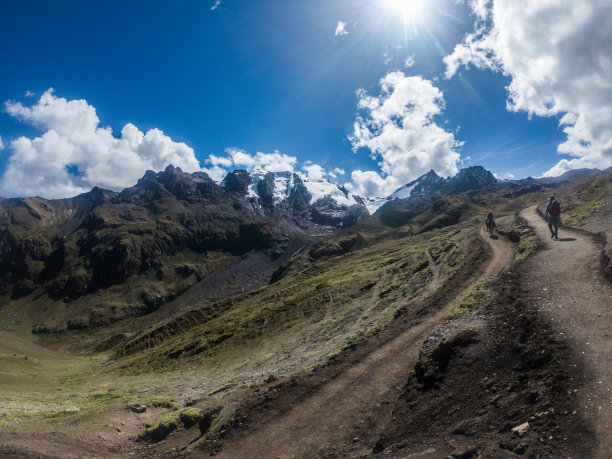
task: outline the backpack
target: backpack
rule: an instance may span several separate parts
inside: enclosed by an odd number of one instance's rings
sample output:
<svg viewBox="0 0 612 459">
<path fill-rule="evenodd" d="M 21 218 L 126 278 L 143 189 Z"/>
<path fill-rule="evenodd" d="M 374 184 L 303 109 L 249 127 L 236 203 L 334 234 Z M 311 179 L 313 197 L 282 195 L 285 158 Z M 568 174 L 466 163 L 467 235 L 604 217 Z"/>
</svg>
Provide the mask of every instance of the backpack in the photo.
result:
<svg viewBox="0 0 612 459">
<path fill-rule="evenodd" d="M 558 201 L 553 201 L 549 210 L 549 215 L 556 217 L 560 216 L 561 211 L 560 204 Z"/>
</svg>

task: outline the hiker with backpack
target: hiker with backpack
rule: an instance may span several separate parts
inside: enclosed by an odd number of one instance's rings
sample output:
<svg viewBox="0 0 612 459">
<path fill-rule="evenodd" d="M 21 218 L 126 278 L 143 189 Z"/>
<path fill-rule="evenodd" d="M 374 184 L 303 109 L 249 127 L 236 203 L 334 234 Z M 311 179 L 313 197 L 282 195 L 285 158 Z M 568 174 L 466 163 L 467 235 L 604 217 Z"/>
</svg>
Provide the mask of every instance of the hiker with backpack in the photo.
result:
<svg viewBox="0 0 612 459">
<path fill-rule="evenodd" d="M 551 238 L 558 239 L 558 229 L 560 218 L 561 209 L 560 206 L 560 202 L 556 201 L 554 196 L 550 196 L 549 201 L 546 207 L 546 217 L 548 221 L 548 227 L 551 233 Z"/>
<path fill-rule="evenodd" d="M 490 210 L 485 220 L 486 227 L 491 236 L 493 236 L 496 224 L 495 223 L 494 216 L 491 210 Z"/>
</svg>

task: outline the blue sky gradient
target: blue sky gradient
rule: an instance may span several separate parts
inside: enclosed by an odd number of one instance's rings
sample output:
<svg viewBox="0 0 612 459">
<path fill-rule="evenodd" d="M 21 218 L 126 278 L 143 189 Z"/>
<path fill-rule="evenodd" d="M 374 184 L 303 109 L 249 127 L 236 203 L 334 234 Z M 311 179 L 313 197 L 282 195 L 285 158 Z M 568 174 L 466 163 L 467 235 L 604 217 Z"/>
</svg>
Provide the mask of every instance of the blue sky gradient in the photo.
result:
<svg viewBox="0 0 612 459">
<path fill-rule="evenodd" d="M 173 141 L 189 145 L 204 168 L 209 155 L 224 156 L 227 148 L 242 149 L 250 154 L 279 152 L 297 159 L 296 168 L 310 160 L 328 170 L 341 167 L 347 173 L 336 180 L 349 183 L 352 170 L 379 170 L 366 147 L 353 152 L 350 137 L 358 112 L 358 89 L 375 96 L 380 94 L 379 81 L 393 70 L 424 78 L 442 91 L 445 106 L 434 122 L 464 145 L 456 148 L 461 158 L 459 166 L 481 165 L 502 177 L 540 176 L 560 161 L 555 149 L 567 138 L 558 125 L 564 111 L 546 116 L 528 116 L 527 111 L 510 112 L 506 106 L 512 73 L 462 66 L 452 78 L 446 80 L 444 59 L 475 27 L 475 15 L 468 5 L 451 0 L 428 2 L 419 17 L 408 21 L 382 1 L 336 0 L 222 0 L 216 9 L 212 0 L 170 2 L 164 1 L 0 1 L 0 101 L 33 106 L 50 87 L 58 98 L 83 99 L 96 110 L 101 126 L 110 126 L 117 137 L 128 122 L 144 132 L 157 127 Z M 0 176 L 5 174 L 13 140 L 23 135 L 31 139 L 44 133 L 44 128 L 8 113 L 6 107 L 0 114 L 0 137 L 5 148 L 0 151 Z M 339 21 L 345 22 L 345 35 L 334 35 Z M 405 67 L 405 60 L 414 57 L 414 66 Z"/>
</svg>

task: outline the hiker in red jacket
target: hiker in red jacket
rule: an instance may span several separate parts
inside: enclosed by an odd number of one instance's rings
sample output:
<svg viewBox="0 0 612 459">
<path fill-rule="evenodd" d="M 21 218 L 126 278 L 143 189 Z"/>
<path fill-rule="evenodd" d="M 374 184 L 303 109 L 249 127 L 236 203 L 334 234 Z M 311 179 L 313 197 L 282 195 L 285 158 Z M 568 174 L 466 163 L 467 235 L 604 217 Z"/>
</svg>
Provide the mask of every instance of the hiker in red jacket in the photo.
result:
<svg viewBox="0 0 612 459">
<path fill-rule="evenodd" d="M 554 196 L 550 196 L 549 201 L 546 207 L 546 218 L 547 216 L 549 230 L 551 231 L 551 238 L 558 239 L 558 229 L 560 218 L 561 209 L 560 206 L 560 202 L 556 201 Z"/>
</svg>

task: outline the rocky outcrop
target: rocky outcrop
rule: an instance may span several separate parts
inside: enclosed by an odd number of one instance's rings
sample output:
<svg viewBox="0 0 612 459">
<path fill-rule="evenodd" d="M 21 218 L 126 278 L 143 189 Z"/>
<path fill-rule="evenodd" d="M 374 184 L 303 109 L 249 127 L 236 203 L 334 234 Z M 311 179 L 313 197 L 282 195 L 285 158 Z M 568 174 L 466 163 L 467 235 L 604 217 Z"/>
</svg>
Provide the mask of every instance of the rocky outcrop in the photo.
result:
<svg viewBox="0 0 612 459">
<path fill-rule="evenodd" d="M 270 173 L 267 173 L 262 180 L 257 183 L 257 191 L 261 201 L 262 205 L 267 206 L 274 206 L 274 195 L 275 187 L 274 174 Z"/>
<path fill-rule="evenodd" d="M 354 206 L 338 205 L 331 197 L 326 197 L 318 200 L 311 206 L 311 219 L 318 224 L 345 228 L 353 225 L 365 217 L 370 216 L 365 206 L 355 204 Z"/>
<path fill-rule="evenodd" d="M 293 181 L 293 186 L 286 200 L 286 205 L 291 212 L 299 214 L 306 212 L 310 209 L 310 201 L 312 196 L 298 175 L 294 173 L 292 177 Z"/>
<path fill-rule="evenodd" d="M 251 182 L 251 178 L 246 170 L 235 170 L 229 173 L 225 178 L 222 183 L 225 187 L 229 191 L 245 195 Z"/>
</svg>

